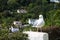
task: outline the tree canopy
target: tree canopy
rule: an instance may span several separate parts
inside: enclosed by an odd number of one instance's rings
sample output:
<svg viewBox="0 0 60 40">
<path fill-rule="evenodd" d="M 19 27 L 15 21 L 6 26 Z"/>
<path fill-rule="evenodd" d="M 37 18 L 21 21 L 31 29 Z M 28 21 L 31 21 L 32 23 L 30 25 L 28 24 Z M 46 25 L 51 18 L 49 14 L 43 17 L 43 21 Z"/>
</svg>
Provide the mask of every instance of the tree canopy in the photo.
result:
<svg viewBox="0 0 60 40">
<path fill-rule="evenodd" d="M 59 21 L 60 19 L 59 18 L 60 18 L 60 16 L 56 16 L 59 15 L 60 12 L 59 11 L 60 11 L 60 5 L 58 3 L 50 3 L 47 0 L 0 0 L 0 24 L 5 25 L 6 24 L 8 25 L 9 24 L 9 25 L 12 24 L 13 21 L 18 20 L 19 21 L 21 20 L 23 23 L 26 23 L 26 20 L 28 20 L 29 18 L 34 18 L 35 19 L 35 18 L 38 18 L 39 15 L 42 14 L 44 16 L 44 19 L 46 21 L 46 25 L 51 25 L 52 22 L 53 22 L 53 25 L 59 25 Z M 17 9 L 21 9 L 21 8 L 26 9 L 29 12 L 25 14 L 18 14 L 16 11 L 17 11 Z M 51 18 L 53 21 L 51 21 Z M 50 15 L 52 15 L 50 16 Z M 7 21 L 9 21 L 7 22 Z M 53 16 L 54 16 L 54 17 Z M 55 20 L 55 21 L 54 20 Z M 53 21 L 54 21 L 54 22 Z M 56 22 L 57 21 L 57 22 Z M 55 24 L 56 23 L 56 24 Z"/>
</svg>

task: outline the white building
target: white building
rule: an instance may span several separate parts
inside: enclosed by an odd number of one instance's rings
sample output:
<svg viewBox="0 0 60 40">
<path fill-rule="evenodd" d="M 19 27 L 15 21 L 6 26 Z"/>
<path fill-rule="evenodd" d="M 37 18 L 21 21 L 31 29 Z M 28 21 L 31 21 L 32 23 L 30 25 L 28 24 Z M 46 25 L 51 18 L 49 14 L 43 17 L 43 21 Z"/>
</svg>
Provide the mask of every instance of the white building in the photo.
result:
<svg viewBox="0 0 60 40">
<path fill-rule="evenodd" d="M 23 24 L 19 21 L 14 21 L 13 24 L 16 25 L 21 25 Z"/>
<path fill-rule="evenodd" d="M 22 25 L 22 22 L 18 21 L 14 21 L 13 23 L 16 27 L 20 27 L 21 29 Z"/>
<path fill-rule="evenodd" d="M 50 0 L 50 2 L 60 3 L 60 0 Z"/>
<path fill-rule="evenodd" d="M 27 13 L 27 11 L 23 9 L 19 9 L 18 8 L 17 13 Z"/>
<path fill-rule="evenodd" d="M 11 26 L 12 27 L 8 29 L 12 32 L 18 32 L 19 30 L 19 28 L 14 28 Z"/>
</svg>

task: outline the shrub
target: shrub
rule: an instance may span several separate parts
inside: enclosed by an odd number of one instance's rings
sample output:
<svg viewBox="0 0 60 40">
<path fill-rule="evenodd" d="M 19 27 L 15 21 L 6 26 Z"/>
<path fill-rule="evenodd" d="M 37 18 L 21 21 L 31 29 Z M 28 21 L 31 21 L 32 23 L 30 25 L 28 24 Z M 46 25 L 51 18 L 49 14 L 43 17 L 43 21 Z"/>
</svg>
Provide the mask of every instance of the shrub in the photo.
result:
<svg viewBox="0 0 60 40">
<path fill-rule="evenodd" d="M 27 36 L 28 38 L 28 35 L 26 34 L 24 34 L 20 32 L 10 33 L 9 34 L 9 30 L 5 29 L 1 29 L 3 30 L 0 30 L 0 40 L 28 40 Z"/>
</svg>

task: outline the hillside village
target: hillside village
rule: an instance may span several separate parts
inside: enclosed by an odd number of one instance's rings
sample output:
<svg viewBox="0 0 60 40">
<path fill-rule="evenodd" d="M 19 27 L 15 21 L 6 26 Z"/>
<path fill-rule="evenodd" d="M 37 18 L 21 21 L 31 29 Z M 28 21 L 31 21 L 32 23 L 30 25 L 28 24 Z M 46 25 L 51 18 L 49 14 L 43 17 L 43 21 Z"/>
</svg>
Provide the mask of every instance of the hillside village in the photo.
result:
<svg viewBox="0 0 60 40">
<path fill-rule="evenodd" d="M 24 32 L 27 31 L 28 33 L 31 32 L 43 32 L 42 35 L 46 33 L 48 37 L 46 37 L 46 40 L 49 40 L 47 39 L 52 40 L 60 40 L 60 1 L 58 0 L 57 1 L 55 0 L 54 1 L 50 0 L 0 0 L 0 40 L 29 40 L 28 37 L 30 35 L 26 35 L 28 34 Z M 41 39 L 43 40 L 43 38 Z"/>
</svg>

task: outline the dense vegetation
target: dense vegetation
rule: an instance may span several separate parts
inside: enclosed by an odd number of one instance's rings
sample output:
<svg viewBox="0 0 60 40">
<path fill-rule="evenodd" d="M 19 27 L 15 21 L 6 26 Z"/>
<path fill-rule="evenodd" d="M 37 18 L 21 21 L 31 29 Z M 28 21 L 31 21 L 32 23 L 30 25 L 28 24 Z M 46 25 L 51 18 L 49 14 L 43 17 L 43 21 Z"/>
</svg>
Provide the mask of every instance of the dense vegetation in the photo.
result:
<svg viewBox="0 0 60 40">
<path fill-rule="evenodd" d="M 28 37 L 27 39 L 28 35 L 26 34 L 24 34 L 20 32 L 10 33 L 8 29 L 4 29 L 0 30 L 0 40 L 28 40 Z"/>
<path fill-rule="evenodd" d="M 59 19 L 60 20 L 60 16 L 59 16 L 60 14 L 59 14 L 60 13 L 60 10 L 59 9 L 60 9 L 60 7 L 59 4 L 56 4 L 56 3 L 48 3 L 48 1 L 47 0 L 0 0 L 0 24 L 5 27 L 5 26 L 12 25 L 12 22 L 16 20 L 18 21 L 22 21 L 23 23 L 28 23 L 26 22 L 29 18 L 38 18 L 38 16 L 39 14 L 43 14 L 44 18 L 45 19 L 46 23 L 47 26 L 51 26 L 51 23 L 53 26 L 60 26 L 59 22 L 60 23 Z M 18 14 L 16 11 L 17 9 L 20 9 L 23 8 L 26 9 L 29 12 L 25 14 Z M 55 7 L 54 5 L 56 5 Z M 36 15 L 37 14 L 37 15 Z M 36 15 L 36 16 L 35 15 Z"/>
<path fill-rule="evenodd" d="M 59 3 L 49 3 L 47 0 L 0 0 L 0 27 L 2 27 L 2 28 L 9 28 L 10 26 L 14 24 L 12 23 L 13 21 L 21 21 L 24 25 L 25 23 L 29 23 L 27 21 L 29 18 L 34 18 L 35 19 L 35 18 L 38 18 L 39 15 L 42 14 L 44 16 L 44 20 L 45 20 L 45 27 L 51 27 L 52 26 L 52 27 L 60 27 L 60 6 Z M 21 9 L 21 8 L 26 9 L 28 12 L 24 14 L 21 14 L 16 12 L 17 11 L 17 9 Z M 1 40 L 4 40 L 5 35 L 8 37 L 8 34 L 9 32 L 5 34 L 4 34 L 4 37 L 3 36 L 0 36 L 0 38 L 2 38 Z M 1 34 L 5 32 L 2 32 L 2 33 L 0 32 Z M 17 36 L 13 37 L 14 38 Z M 8 40 L 7 38 L 6 40 Z M 12 38 L 11 40 L 13 40 Z M 19 36 L 18 37 L 20 38 Z M 13 35 L 12 36 L 13 36 Z M 3 38 L 2 37 L 3 37 Z M 22 38 L 22 37 L 21 37 Z M 10 40 L 10 39 L 9 39 Z M 15 39 L 14 39 L 15 40 Z M 22 40 L 23 40 L 23 39 Z"/>
</svg>

